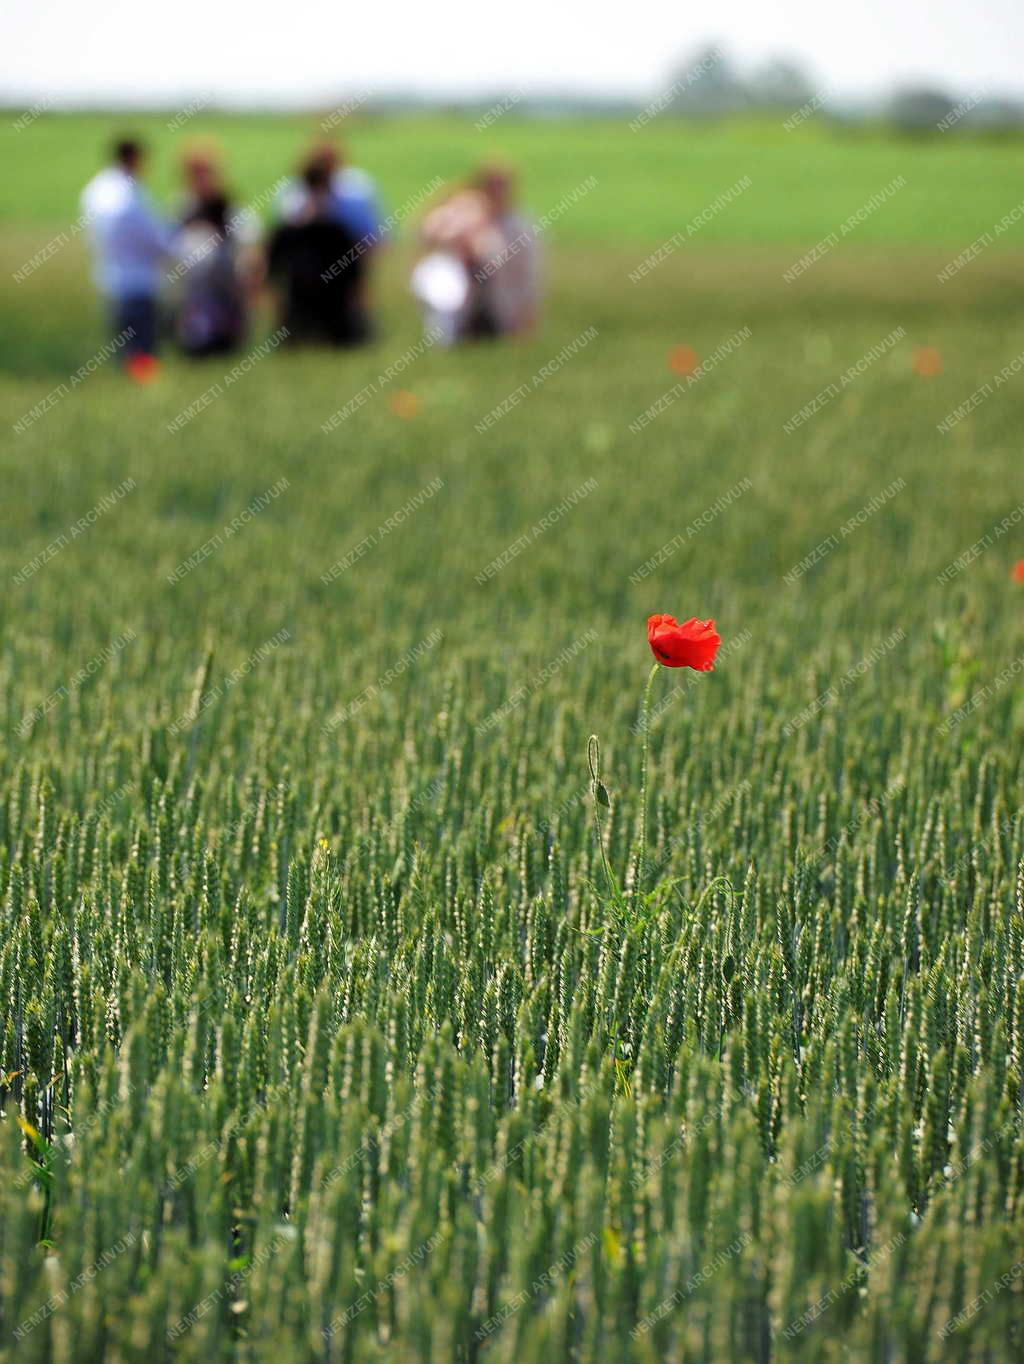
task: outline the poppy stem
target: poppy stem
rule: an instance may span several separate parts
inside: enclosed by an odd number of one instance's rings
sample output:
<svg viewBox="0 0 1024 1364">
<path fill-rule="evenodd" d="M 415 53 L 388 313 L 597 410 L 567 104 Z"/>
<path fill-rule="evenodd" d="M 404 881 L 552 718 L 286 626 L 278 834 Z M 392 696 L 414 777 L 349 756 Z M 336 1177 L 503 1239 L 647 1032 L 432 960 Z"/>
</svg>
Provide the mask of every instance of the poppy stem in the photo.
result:
<svg viewBox="0 0 1024 1364">
<path fill-rule="evenodd" d="M 656 662 L 649 673 L 643 696 L 642 717 L 641 721 L 643 734 L 641 777 L 641 805 L 640 842 L 636 890 L 636 899 L 643 895 L 646 870 L 647 817 L 648 799 L 649 716 L 651 692 L 655 678 L 661 665 Z"/>
</svg>

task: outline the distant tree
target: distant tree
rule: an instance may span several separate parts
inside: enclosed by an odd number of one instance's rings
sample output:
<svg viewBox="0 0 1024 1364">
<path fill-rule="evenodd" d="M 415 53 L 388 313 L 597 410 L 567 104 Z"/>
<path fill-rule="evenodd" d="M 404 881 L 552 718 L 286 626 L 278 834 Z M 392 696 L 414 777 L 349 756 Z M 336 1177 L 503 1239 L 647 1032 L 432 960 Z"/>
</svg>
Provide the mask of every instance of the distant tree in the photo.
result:
<svg viewBox="0 0 1024 1364">
<path fill-rule="evenodd" d="M 993 97 L 980 100 L 977 105 L 966 110 L 963 115 L 962 126 L 966 129 L 992 131 L 1009 131 L 1021 128 L 1024 124 L 1024 105 L 1009 98 Z"/>
<path fill-rule="evenodd" d="M 890 98 L 887 108 L 888 121 L 901 131 L 910 132 L 925 132 L 937 129 L 937 125 L 954 110 L 957 101 L 947 93 L 932 87 L 921 86 L 899 88 Z"/>
<path fill-rule="evenodd" d="M 756 68 L 746 82 L 748 102 L 753 106 L 763 108 L 798 109 L 814 95 L 814 86 L 806 70 L 795 61 L 785 58 L 775 58 Z"/>
<path fill-rule="evenodd" d="M 710 44 L 695 51 L 673 74 L 666 93 L 669 97 L 669 107 L 672 112 L 693 116 L 716 116 L 733 112 L 747 106 L 746 88 L 719 44 Z"/>
</svg>

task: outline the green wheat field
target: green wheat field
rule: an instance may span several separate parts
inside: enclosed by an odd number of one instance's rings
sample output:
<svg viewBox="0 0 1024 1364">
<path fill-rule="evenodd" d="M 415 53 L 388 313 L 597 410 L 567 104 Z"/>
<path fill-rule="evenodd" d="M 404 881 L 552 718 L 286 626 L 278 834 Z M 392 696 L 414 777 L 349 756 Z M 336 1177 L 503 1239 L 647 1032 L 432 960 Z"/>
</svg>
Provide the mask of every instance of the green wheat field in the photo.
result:
<svg viewBox="0 0 1024 1364">
<path fill-rule="evenodd" d="M 1024 554 L 1024 226 L 1018 223 L 1020 143 L 735 125 L 497 122 L 365 119 L 347 130 L 355 160 L 377 174 L 391 210 L 496 150 L 521 166 L 530 214 L 555 214 L 542 238 L 550 293 L 542 328 L 527 341 L 447 351 L 426 344 L 406 284 L 417 211 L 410 211 L 379 263 L 379 338 L 361 353 L 289 353 L 263 310 L 241 356 L 192 365 L 168 354 L 158 382 L 134 388 L 106 361 L 76 201 L 118 120 L 45 115 L 22 129 L 0 128 L 6 167 L 0 211 L 0 423 L 3 469 L 0 806 L 0 1350 L 13 1361 L 537 1362 L 1018 1360 L 1024 1351 L 1024 704 L 1024 587 L 1011 573 Z M 287 173 L 317 120 L 198 116 L 181 132 L 156 115 L 134 121 L 152 145 L 154 193 L 172 203 L 175 150 L 187 132 L 220 136 L 243 203 Z M 660 669 L 644 729 L 648 614 L 715 617 L 724 641 L 714 673 Z M 743 176 L 751 183 L 689 234 L 688 225 Z M 848 232 L 842 224 L 901 176 L 905 182 Z M 785 274 L 830 233 L 838 239 L 787 283 Z M 645 738 L 649 745 L 646 852 L 641 815 Z"/>
</svg>

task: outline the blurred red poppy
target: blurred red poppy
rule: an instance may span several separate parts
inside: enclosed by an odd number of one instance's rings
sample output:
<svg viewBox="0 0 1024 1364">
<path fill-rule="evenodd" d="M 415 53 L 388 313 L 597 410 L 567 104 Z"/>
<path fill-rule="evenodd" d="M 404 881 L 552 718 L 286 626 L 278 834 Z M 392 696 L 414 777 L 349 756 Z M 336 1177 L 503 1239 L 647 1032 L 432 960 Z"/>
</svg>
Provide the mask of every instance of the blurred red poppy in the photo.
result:
<svg viewBox="0 0 1024 1364">
<path fill-rule="evenodd" d="M 1024 583 L 1024 558 L 1016 562 L 1012 570 L 1012 577 L 1015 582 Z"/>
<path fill-rule="evenodd" d="M 921 346 L 914 351 L 912 363 L 914 371 L 922 377 L 931 378 L 941 373 L 943 367 L 941 354 L 936 348 L 929 346 Z"/>
<path fill-rule="evenodd" d="M 669 367 L 672 372 L 685 376 L 693 374 L 699 363 L 699 356 L 693 348 L 687 345 L 677 345 L 669 353 Z"/>
<path fill-rule="evenodd" d="M 140 353 L 128 357 L 124 364 L 125 371 L 129 378 L 140 384 L 147 384 L 159 378 L 161 368 L 159 360 L 154 355 Z"/>
<path fill-rule="evenodd" d="M 680 624 L 670 614 L 655 614 L 648 618 L 648 639 L 652 652 L 659 663 L 669 667 L 687 667 L 700 671 L 711 671 L 721 642 L 714 620 L 701 621 L 693 618 Z"/>
<path fill-rule="evenodd" d="M 389 404 L 391 411 L 403 420 L 410 420 L 416 416 L 420 409 L 420 399 L 410 391 L 402 389 L 397 391 L 390 399 Z"/>
</svg>

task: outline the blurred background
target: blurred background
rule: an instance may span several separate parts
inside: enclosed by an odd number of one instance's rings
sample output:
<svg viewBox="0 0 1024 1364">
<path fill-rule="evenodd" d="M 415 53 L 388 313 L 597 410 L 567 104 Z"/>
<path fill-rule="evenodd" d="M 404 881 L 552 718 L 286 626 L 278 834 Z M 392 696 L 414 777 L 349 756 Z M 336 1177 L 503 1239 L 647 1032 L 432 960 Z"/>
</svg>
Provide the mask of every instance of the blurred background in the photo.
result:
<svg viewBox="0 0 1024 1364">
<path fill-rule="evenodd" d="M 559 10 L 527 0 L 510 9 L 497 34 L 484 32 L 475 7 L 459 0 L 419 15 L 327 16 L 306 0 L 279 10 L 183 4 L 164 20 L 136 21 L 115 3 L 79 7 L 59 0 L 42 7 L 8 11 L 0 22 L 0 139 L 8 172 L 0 185 L 0 298 L 12 323 L 0 340 L 0 363 L 21 374 L 72 369 L 104 328 L 85 265 L 90 235 L 78 196 L 105 163 L 115 136 L 136 135 L 144 143 L 146 184 L 168 221 L 181 216 L 184 158 L 199 144 L 214 157 L 235 209 L 244 205 L 268 235 L 276 220 L 283 177 L 298 176 L 311 147 L 328 141 L 372 178 L 390 249 L 371 272 L 382 337 L 416 311 L 408 279 L 424 214 L 485 165 L 498 161 L 518 175 L 526 218 L 543 218 L 544 291 L 557 311 L 591 252 L 623 250 L 630 268 L 683 228 L 689 255 L 705 258 L 714 294 L 772 250 L 784 272 L 830 233 L 843 232 L 842 248 L 814 272 L 818 287 L 845 287 L 844 267 L 875 252 L 911 252 L 910 270 L 930 276 L 987 232 L 996 253 L 971 275 L 982 292 L 1005 248 L 1018 245 L 1024 82 L 1019 66 L 1024 17 L 1012 0 L 988 0 L 970 13 L 948 0 L 921 11 L 875 0 L 839 16 L 804 2 L 770 14 L 748 0 L 732 0 L 708 14 L 684 15 L 658 0 L 632 5 L 627 23 L 600 24 L 579 4 Z M 759 284 L 789 301 L 802 292 L 771 268 Z M 257 298 L 257 322 L 272 326 L 273 307 Z M 892 280 L 884 270 L 878 288 L 905 284 L 905 261 Z M 935 299 L 954 297 L 962 283 L 949 278 Z M 47 308 L 60 299 L 61 326 L 48 325 Z M 703 269 L 686 283 L 699 294 L 708 281 Z M 679 254 L 659 278 L 665 286 L 680 265 Z"/>
<path fill-rule="evenodd" d="M 4 15 L 1 78 L 11 104 L 80 105 L 179 108 L 197 97 L 244 108 L 332 106 L 341 96 L 366 86 L 387 103 L 488 103 L 518 87 L 531 110 L 621 111 L 651 99 L 694 51 L 711 44 L 726 49 L 731 60 L 694 100 L 718 111 L 791 99 L 801 86 L 832 89 L 848 112 L 878 113 L 895 94 L 918 91 L 955 100 L 975 91 L 988 109 L 971 117 L 975 126 L 995 117 L 998 104 L 1024 95 L 1019 59 L 1024 20 L 1014 0 L 987 0 L 969 9 L 950 0 L 936 0 L 924 14 L 918 6 L 875 0 L 832 14 L 810 0 L 798 0 L 770 11 L 750 0 L 724 0 L 711 10 L 684 10 L 663 0 L 637 0 L 621 23 L 599 23 L 590 7 L 574 2 L 554 8 L 537 0 L 521 0 L 494 19 L 489 33 L 471 0 L 451 0 L 419 12 L 364 11 L 351 15 L 325 13 L 313 0 L 295 0 L 286 12 L 257 0 L 241 9 L 183 0 L 165 20 L 132 18 L 120 4 L 99 2 L 84 8 L 66 0 L 50 0 L 45 6 L 12 8 Z"/>
<path fill-rule="evenodd" d="M 664 573 L 660 609 L 671 609 L 679 576 L 717 613 L 762 614 L 768 587 L 899 474 L 915 489 L 854 543 L 855 583 L 865 588 L 914 542 L 925 577 L 1002 516 L 1005 487 L 1016 465 L 1017 384 L 993 379 L 1017 360 L 1024 260 L 1024 80 L 1018 67 L 1024 17 L 1012 0 L 986 0 L 970 12 L 945 0 L 928 9 L 873 1 L 838 15 L 801 2 L 777 13 L 737 0 L 698 14 L 643 0 L 610 24 L 586 7 L 519 3 L 488 22 L 467 2 L 411 13 L 326 14 L 301 0 L 287 11 L 182 4 L 163 17 L 61 2 L 2 18 L 0 234 L 0 404 L 13 479 L 11 573 L 127 477 L 139 484 L 128 510 L 18 593 L 18 610 L 63 613 L 93 563 L 101 633 L 112 601 L 167 617 L 199 648 L 206 628 L 237 632 L 239 651 L 259 640 L 268 590 L 316 632 L 326 603 L 369 620 L 391 599 L 424 635 L 444 613 L 474 647 L 477 609 L 516 622 L 571 605 L 584 590 L 617 623 L 648 614 L 652 585 L 629 574 L 746 477 L 753 487 Z M 147 210 L 169 231 L 189 229 L 211 183 L 246 273 L 246 325 L 205 359 L 190 358 L 180 332 L 183 293 L 202 275 L 179 240 L 161 268 L 159 370 L 139 370 L 146 392 L 126 384 L 82 191 L 102 191 L 117 139 L 139 143 Z M 355 345 L 277 344 L 297 267 L 291 228 L 308 222 L 320 175 L 377 223 L 323 259 L 361 263 Z M 233 548 L 168 597 L 165 579 L 221 522 L 284 476 L 293 486 Z M 588 478 L 601 487 L 509 573 L 466 596 L 461 585 Z M 447 489 L 387 553 L 326 582 L 324 572 L 436 477 Z M 531 258 L 531 279 L 512 290 L 523 306 L 510 324 L 466 312 L 464 282 L 489 292 Z M 836 559 L 800 580 L 835 617 L 864 609 L 856 594 L 833 592 Z M 439 345 L 432 329 L 452 293 L 463 313 Z M 456 256 L 464 284 L 443 269 L 414 273 Z M 994 400 L 963 409 L 985 384 Z"/>
</svg>

